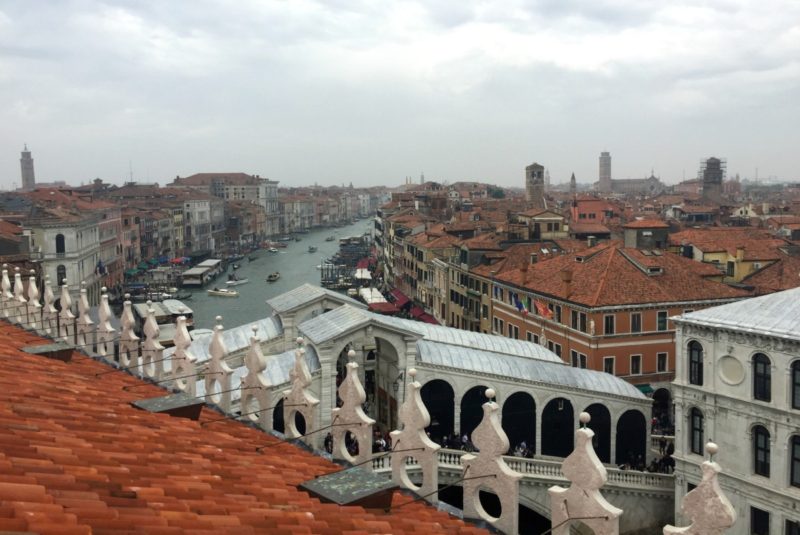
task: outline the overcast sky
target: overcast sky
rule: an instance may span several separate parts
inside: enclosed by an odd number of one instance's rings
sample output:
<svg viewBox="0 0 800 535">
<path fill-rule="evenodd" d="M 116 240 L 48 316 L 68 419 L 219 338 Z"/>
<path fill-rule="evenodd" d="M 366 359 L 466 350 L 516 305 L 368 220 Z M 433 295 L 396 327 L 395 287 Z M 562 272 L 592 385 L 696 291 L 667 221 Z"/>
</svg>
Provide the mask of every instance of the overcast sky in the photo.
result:
<svg viewBox="0 0 800 535">
<path fill-rule="evenodd" d="M 655 174 L 670 183 L 696 175 L 700 159 L 713 155 L 727 158 L 730 175 L 797 178 L 800 145 L 800 1 L 713 0 L 683 3 L 659 0 L 567 0 L 443 1 L 314 0 L 60 1 L 0 0 L 0 188 L 19 186 L 22 143 L 33 151 L 37 180 L 79 184 L 98 177 L 115 184 L 127 180 L 132 166 L 134 180 L 165 183 L 177 175 L 216 171 L 241 171 L 273 178 L 285 185 L 328 184 L 397 185 L 408 175 L 441 181 L 478 180 L 522 187 L 525 166 L 536 160 L 547 167 L 554 183 L 566 181 L 573 170 L 579 182 L 597 181 L 599 152 L 611 151 L 614 179 Z"/>
</svg>

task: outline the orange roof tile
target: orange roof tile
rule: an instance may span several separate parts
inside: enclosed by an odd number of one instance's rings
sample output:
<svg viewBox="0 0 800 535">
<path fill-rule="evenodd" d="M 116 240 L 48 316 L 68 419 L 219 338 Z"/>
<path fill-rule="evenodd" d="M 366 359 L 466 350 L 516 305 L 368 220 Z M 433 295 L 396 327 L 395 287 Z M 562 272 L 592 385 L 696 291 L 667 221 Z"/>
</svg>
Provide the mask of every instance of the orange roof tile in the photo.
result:
<svg viewBox="0 0 800 535">
<path fill-rule="evenodd" d="M 95 374 L 109 369 L 94 360 L 76 354 L 70 364 L 24 353 L 19 348 L 32 343 L 48 342 L 1 321 L 0 330 L 0 530 L 29 531 L 45 534 L 132 533 L 236 533 L 323 533 L 487 533 L 417 501 L 387 514 L 357 507 L 326 504 L 295 488 L 300 482 L 338 470 L 338 466 L 287 443 L 256 451 L 261 444 L 278 443 L 278 439 L 235 421 L 222 421 L 203 428 L 200 423 L 220 416 L 204 407 L 200 422 L 142 411 L 129 406 L 132 400 L 164 395 L 164 391 L 125 374 L 110 374 L 97 378 Z M 412 498 L 398 492 L 392 497 L 395 506 L 409 502 Z M 121 388 L 128 384 L 140 387 L 129 393 Z"/>
</svg>

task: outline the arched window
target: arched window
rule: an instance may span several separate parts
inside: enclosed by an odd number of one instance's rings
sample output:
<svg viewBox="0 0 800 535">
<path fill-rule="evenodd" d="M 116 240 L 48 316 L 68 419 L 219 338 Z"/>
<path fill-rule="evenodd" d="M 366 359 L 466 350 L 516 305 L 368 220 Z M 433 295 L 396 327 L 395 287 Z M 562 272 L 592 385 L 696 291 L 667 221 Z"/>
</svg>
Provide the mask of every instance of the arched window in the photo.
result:
<svg viewBox="0 0 800 535">
<path fill-rule="evenodd" d="M 61 286 L 64 282 L 64 279 L 66 279 L 66 267 L 63 265 L 58 265 L 57 268 L 57 286 Z"/>
<path fill-rule="evenodd" d="M 55 238 L 55 242 L 56 252 L 58 254 L 64 254 L 65 252 L 65 238 L 63 234 L 57 234 Z"/>
<path fill-rule="evenodd" d="M 768 431 L 761 425 L 753 427 L 752 437 L 754 461 L 754 472 L 758 475 L 769 477 L 770 473 L 770 436 Z"/>
<path fill-rule="evenodd" d="M 690 446 L 691 452 L 699 455 L 703 455 L 703 445 L 704 447 L 703 439 L 704 417 L 701 411 L 697 408 L 692 408 L 690 414 Z"/>
<path fill-rule="evenodd" d="M 771 371 L 770 369 L 771 363 L 768 357 L 761 353 L 755 354 L 752 361 L 753 369 L 753 396 L 755 400 L 765 401 L 769 402 L 771 399 Z"/>
<path fill-rule="evenodd" d="M 791 393 L 792 399 L 791 401 L 793 409 L 800 409 L 800 359 L 792 363 L 791 372 Z"/>
<path fill-rule="evenodd" d="M 800 487 L 800 435 L 793 435 L 790 440 L 790 484 L 795 487 Z"/>
<path fill-rule="evenodd" d="M 698 341 L 693 341 L 688 344 L 689 358 L 689 380 L 690 384 L 702 386 L 703 384 L 703 347 Z"/>
</svg>

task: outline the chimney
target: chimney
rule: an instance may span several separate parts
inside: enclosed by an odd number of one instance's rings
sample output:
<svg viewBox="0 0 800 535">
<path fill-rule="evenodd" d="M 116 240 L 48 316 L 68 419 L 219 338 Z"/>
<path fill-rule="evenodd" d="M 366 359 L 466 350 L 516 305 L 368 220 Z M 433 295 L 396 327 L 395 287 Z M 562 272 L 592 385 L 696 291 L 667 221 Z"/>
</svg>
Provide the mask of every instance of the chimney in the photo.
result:
<svg viewBox="0 0 800 535">
<path fill-rule="evenodd" d="M 572 278 L 573 274 L 572 270 L 565 270 L 561 272 L 561 279 L 564 284 L 565 288 L 565 297 L 569 298 L 571 294 L 572 286 Z"/>
<path fill-rule="evenodd" d="M 530 256 L 530 264 L 534 264 L 537 263 L 538 259 L 538 257 L 537 253 L 531 253 Z"/>
<path fill-rule="evenodd" d="M 744 259 L 745 248 L 742 246 L 737 246 L 736 253 L 736 261 L 739 262 L 743 261 Z"/>
<path fill-rule="evenodd" d="M 588 236 L 587 239 L 587 245 L 589 248 L 594 247 L 597 243 L 597 238 L 594 236 Z"/>
</svg>

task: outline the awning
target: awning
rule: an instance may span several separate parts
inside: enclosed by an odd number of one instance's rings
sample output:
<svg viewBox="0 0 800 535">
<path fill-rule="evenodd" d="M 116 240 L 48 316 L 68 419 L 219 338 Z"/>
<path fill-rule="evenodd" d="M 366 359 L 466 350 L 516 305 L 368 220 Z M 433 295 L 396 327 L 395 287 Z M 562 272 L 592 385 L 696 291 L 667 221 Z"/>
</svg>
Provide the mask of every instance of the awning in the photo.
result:
<svg viewBox="0 0 800 535">
<path fill-rule="evenodd" d="M 150 258 L 147 262 L 149 265 L 154 266 L 159 264 L 159 260 L 155 258 L 151 259 Z"/>
<path fill-rule="evenodd" d="M 403 294 L 400 290 L 394 289 L 389 293 L 393 296 L 396 306 L 401 308 L 410 301 L 408 297 Z"/>
<path fill-rule="evenodd" d="M 164 255 L 160 256 L 157 259 L 159 263 L 165 263 L 168 261 L 168 257 Z"/>
<path fill-rule="evenodd" d="M 648 384 L 644 384 L 634 385 L 644 394 L 649 394 L 654 392 L 654 390 L 649 383 Z"/>
<path fill-rule="evenodd" d="M 125 276 L 133 277 L 139 274 L 139 270 L 134 268 L 135 269 L 129 269 L 124 272 Z"/>
<path fill-rule="evenodd" d="M 412 306 L 409 312 L 410 315 L 414 318 L 418 318 L 424 314 L 425 314 L 424 310 L 421 308 L 417 306 Z"/>
<path fill-rule="evenodd" d="M 439 322 L 431 315 L 427 313 L 423 313 L 425 314 L 420 315 L 417 319 L 423 322 L 428 323 L 434 325 L 439 325 Z"/>
<path fill-rule="evenodd" d="M 150 265 L 146 262 L 140 262 L 137 267 L 140 270 L 145 270 L 149 269 Z"/>
<path fill-rule="evenodd" d="M 369 310 L 381 314 L 397 314 L 399 311 L 398 307 L 395 304 L 387 302 L 377 302 L 369 305 Z"/>
</svg>

